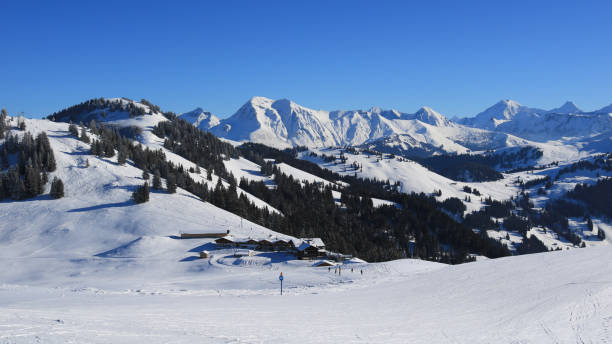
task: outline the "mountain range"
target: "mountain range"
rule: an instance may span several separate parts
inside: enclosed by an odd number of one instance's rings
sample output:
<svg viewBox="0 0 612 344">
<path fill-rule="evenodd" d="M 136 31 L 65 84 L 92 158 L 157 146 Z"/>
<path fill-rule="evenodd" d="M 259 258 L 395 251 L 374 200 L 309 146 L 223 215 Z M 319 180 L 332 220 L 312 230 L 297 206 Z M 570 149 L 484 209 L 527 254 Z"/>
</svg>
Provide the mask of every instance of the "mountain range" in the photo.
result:
<svg viewBox="0 0 612 344">
<path fill-rule="evenodd" d="M 200 108 L 180 115 L 184 119 L 201 129 L 209 131 L 219 137 L 239 142 L 247 141 L 260 143 L 279 148 L 298 146 L 318 147 L 337 146 L 357 146 L 416 157 L 424 157 L 437 154 L 470 152 L 538 144 L 558 140 L 570 145 L 593 151 L 609 151 L 611 146 L 612 120 L 612 105 L 590 112 L 585 112 L 569 101 L 551 111 L 528 107 L 512 100 L 502 100 L 473 117 L 452 120 L 428 107 L 423 107 L 414 113 L 407 113 L 392 109 L 387 111 L 376 107 L 366 110 L 339 110 L 331 111 L 310 109 L 287 99 L 274 100 L 263 97 L 253 97 L 234 114 L 226 119 L 220 119 Z"/>
</svg>

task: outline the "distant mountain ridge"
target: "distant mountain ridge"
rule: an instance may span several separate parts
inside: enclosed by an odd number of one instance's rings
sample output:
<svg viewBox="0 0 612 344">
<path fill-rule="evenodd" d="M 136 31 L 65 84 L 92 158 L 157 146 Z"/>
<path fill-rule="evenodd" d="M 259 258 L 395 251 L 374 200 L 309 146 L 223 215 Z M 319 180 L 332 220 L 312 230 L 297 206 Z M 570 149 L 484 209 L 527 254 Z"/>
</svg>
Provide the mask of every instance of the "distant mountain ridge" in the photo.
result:
<svg viewBox="0 0 612 344">
<path fill-rule="evenodd" d="M 235 141 L 247 141 L 260 143 L 279 148 L 298 146 L 318 147 L 335 146 L 359 146 L 413 156 L 426 156 L 449 153 L 466 153 L 476 150 L 496 149 L 530 144 L 530 141 L 543 142 L 569 137 L 580 138 L 608 132 L 611 127 L 611 117 L 607 113 L 612 109 L 612 105 L 593 112 L 584 112 L 569 100 L 556 109 L 548 110 L 528 107 L 509 99 L 502 100 L 473 117 L 450 120 L 426 105 L 413 113 L 406 113 L 394 109 L 386 110 L 376 107 L 365 110 L 339 110 L 331 111 L 310 109 L 287 99 L 275 100 L 263 97 L 253 97 L 231 116 L 216 123 L 217 118 L 210 113 L 205 121 L 189 120 L 204 130 L 209 130 L 217 136 Z M 187 119 L 197 110 L 180 115 Z"/>
</svg>

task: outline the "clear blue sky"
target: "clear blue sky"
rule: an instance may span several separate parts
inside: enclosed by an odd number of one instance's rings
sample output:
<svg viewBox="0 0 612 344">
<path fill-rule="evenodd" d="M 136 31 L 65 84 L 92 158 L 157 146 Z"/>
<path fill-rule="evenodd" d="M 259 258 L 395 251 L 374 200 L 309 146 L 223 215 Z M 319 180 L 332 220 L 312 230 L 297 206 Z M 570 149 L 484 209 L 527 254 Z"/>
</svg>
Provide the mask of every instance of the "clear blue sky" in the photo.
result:
<svg viewBox="0 0 612 344">
<path fill-rule="evenodd" d="M 411 112 L 426 104 L 450 117 L 472 115 L 503 98 L 511 98 L 529 106 L 551 108 L 571 99 L 587 111 L 612 103 L 612 2 L 512 1 L 420 1 L 412 3 L 408 1 L 210 1 L 183 2 L 91 1 L 0 1 L 0 105 L 13 113 L 24 112 L 30 116 L 44 115 L 90 98 L 123 96 L 135 99 L 146 98 L 164 109 L 180 113 L 200 106 L 222 117 L 229 116 L 251 97 L 288 98 L 308 107 L 327 110 L 365 108 L 377 106 Z"/>
</svg>

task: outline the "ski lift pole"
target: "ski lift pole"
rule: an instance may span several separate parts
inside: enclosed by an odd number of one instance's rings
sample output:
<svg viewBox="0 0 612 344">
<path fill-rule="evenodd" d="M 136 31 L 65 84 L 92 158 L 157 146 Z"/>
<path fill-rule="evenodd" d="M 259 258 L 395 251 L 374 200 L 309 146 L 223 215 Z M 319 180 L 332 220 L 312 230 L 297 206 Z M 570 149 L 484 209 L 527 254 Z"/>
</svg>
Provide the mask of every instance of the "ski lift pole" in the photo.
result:
<svg viewBox="0 0 612 344">
<path fill-rule="evenodd" d="M 283 274 L 281 271 L 279 276 L 280 284 L 280 294 L 283 295 L 283 278 L 284 280 Z"/>
</svg>

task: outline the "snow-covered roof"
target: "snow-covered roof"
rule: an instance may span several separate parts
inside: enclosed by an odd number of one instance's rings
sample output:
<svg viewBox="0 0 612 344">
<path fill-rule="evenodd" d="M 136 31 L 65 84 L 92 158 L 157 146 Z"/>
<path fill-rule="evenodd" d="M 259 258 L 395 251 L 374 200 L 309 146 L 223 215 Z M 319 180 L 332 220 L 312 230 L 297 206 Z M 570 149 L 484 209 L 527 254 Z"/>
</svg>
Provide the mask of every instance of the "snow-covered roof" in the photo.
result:
<svg viewBox="0 0 612 344">
<path fill-rule="evenodd" d="M 325 247 L 325 245 L 321 238 L 303 238 L 302 240 L 307 243 L 314 247 L 321 248 Z"/>
<path fill-rule="evenodd" d="M 327 260 L 322 260 L 317 262 L 312 266 L 335 266 L 336 264 L 337 263 Z"/>
</svg>

